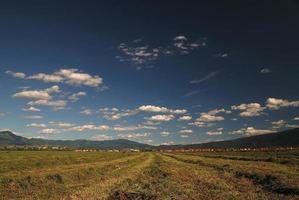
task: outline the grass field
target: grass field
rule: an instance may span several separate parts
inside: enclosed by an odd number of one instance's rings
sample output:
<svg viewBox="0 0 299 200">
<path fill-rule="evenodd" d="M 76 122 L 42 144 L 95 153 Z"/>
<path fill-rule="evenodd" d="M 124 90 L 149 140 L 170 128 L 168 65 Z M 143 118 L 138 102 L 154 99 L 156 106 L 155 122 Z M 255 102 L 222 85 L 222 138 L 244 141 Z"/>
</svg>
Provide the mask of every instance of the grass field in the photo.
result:
<svg viewBox="0 0 299 200">
<path fill-rule="evenodd" d="M 13 199 L 106 199 L 110 200 L 119 199 L 123 200 L 130 199 L 150 200 L 159 199 L 195 200 L 206 199 L 284 199 L 299 199 L 299 151 L 269 152 L 224 152 L 202 153 L 158 153 L 154 152 L 128 153 L 86 152 L 59 151 L 0 151 L 0 199 Z"/>
</svg>

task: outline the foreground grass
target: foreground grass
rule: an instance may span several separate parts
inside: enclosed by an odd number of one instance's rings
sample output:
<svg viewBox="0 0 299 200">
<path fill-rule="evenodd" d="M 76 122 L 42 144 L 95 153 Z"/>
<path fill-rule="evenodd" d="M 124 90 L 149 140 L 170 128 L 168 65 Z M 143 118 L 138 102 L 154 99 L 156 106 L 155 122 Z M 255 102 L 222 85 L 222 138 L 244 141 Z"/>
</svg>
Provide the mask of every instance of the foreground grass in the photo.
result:
<svg viewBox="0 0 299 200">
<path fill-rule="evenodd" d="M 297 152 L 285 152 L 280 154 L 279 160 L 284 159 L 285 163 L 275 160 L 267 160 L 273 153 L 240 154 L 236 153 L 203 153 L 128 153 L 72 152 L 32 152 L 28 151 L 20 152 L 7 151 L 9 152 L 0 152 L 0 199 L 63 199 L 68 200 L 87 199 L 128 200 L 139 199 L 143 200 L 172 199 L 180 200 L 223 199 L 270 199 L 299 199 L 299 167 L 296 163 L 298 156 Z"/>
</svg>

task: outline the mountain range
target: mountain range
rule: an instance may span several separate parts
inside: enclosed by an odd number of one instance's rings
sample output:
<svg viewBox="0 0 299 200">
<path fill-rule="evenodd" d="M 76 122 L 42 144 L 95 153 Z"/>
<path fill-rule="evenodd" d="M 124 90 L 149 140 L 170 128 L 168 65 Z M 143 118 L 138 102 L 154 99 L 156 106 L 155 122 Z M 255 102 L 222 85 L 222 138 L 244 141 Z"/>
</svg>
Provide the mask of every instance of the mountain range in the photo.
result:
<svg viewBox="0 0 299 200">
<path fill-rule="evenodd" d="M 101 141 L 81 140 L 51 140 L 32 138 L 31 139 L 24 137 L 16 135 L 10 131 L 0 131 L 0 146 L 17 145 L 21 146 L 22 145 L 31 146 L 36 145 L 65 146 L 71 148 L 83 148 L 106 149 L 172 149 L 179 149 L 220 148 L 251 148 L 274 147 L 299 147 L 299 128 L 289 130 L 267 134 L 248 137 L 244 137 L 232 140 L 213 142 L 199 144 L 179 145 L 167 145 L 153 146 L 124 139 L 108 140 Z"/>
</svg>

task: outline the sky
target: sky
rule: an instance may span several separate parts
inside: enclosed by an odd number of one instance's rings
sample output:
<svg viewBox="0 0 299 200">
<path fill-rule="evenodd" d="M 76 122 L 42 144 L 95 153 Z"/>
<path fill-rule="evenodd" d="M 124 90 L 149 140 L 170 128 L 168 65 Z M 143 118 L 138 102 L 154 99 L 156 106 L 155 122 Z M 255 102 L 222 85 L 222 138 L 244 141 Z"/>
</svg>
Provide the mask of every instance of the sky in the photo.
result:
<svg viewBox="0 0 299 200">
<path fill-rule="evenodd" d="M 299 127 L 299 38 L 299 1 L 192 1 L 122 1 L 118 0 L 102 1 L 30 1 L 2 0 L 0 6 L 0 129 L 9 129 L 20 135 L 30 138 L 107 140 L 123 138 L 154 145 L 202 143 L 212 141 L 218 141 L 263 134 Z"/>
</svg>

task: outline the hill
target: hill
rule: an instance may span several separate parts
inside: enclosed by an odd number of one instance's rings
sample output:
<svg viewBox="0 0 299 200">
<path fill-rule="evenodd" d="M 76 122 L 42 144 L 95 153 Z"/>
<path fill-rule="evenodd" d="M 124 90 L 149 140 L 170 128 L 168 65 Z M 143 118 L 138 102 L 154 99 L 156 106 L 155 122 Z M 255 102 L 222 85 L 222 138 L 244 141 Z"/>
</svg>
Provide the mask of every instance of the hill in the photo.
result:
<svg viewBox="0 0 299 200">
<path fill-rule="evenodd" d="M 180 149 L 184 148 L 188 149 L 192 148 L 196 149 L 197 148 L 218 148 L 222 149 L 223 148 L 251 148 L 274 147 L 299 147 L 299 128 L 295 128 L 297 129 L 293 129 L 280 132 L 271 133 L 269 134 L 259 135 L 248 137 L 244 137 L 232 140 L 213 142 L 198 144 L 183 145 L 161 146 L 158 148 L 162 149 Z"/>
<path fill-rule="evenodd" d="M 188 149 L 195 148 L 193 149 L 204 148 L 251 148 L 274 147 L 299 147 L 299 128 L 295 129 L 289 130 L 269 134 L 238 138 L 238 139 L 224 141 L 204 143 L 200 144 L 180 145 L 169 145 L 153 146 L 132 141 L 123 139 L 109 140 L 100 141 L 82 140 L 52 140 L 38 139 L 34 138 L 30 139 L 20 136 L 18 136 L 9 131 L 0 131 L 0 146 L 11 145 L 41 145 L 62 146 L 66 146 L 72 148 L 84 148 L 107 149 L 124 149 L 128 148 L 149 149 Z"/>
<path fill-rule="evenodd" d="M 150 145 L 140 143 L 128 140 L 123 139 L 109 140 L 100 141 L 82 140 L 52 140 L 38 139 L 34 138 L 30 139 L 20 136 L 18 136 L 9 131 L 1 131 L 0 134 L 0 145 L 4 146 L 7 145 L 41 145 L 62 146 L 66 146 L 72 148 L 85 148 L 106 149 L 122 149 L 131 148 L 136 149 L 134 148 L 143 149 L 147 149 L 151 147 Z"/>
</svg>

